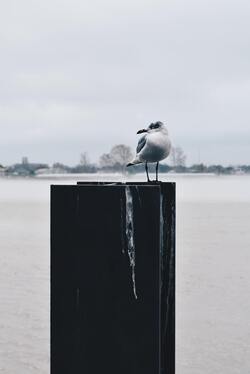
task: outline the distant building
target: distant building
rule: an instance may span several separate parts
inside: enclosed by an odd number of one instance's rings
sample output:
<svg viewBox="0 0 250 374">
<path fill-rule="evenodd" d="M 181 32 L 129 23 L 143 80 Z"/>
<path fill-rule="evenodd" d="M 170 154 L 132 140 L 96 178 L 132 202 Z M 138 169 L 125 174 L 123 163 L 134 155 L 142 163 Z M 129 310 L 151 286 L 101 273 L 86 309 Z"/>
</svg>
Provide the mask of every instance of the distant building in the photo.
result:
<svg viewBox="0 0 250 374">
<path fill-rule="evenodd" d="M 50 167 L 46 164 L 38 163 L 29 163 L 28 159 L 27 157 L 23 157 L 21 163 L 18 163 L 11 166 L 6 169 L 5 173 L 9 175 L 24 176 L 31 176 L 35 175 L 36 171 L 40 169 L 47 169 Z"/>
<path fill-rule="evenodd" d="M 22 160 L 22 164 L 24 165 L 28 165 L 29 164 L 28 159 L 28 157 L 23 157 Z"/>
<path fill-rule="evenodd" d="M 51 168 L 47 167 L 48 168 L 40 168 L 35 171 L 35 175 L 39 176 L 44 175 L 51 174 Z"/>
<path fill-rule="evenodd" d="M 5 170 L 6 170 L 1 164 L 0 167 L 0 176 L 6 175 L 5 174 Z"/>
<path fill-rule="evenodd" d="M 233 167 L 235 168 L 233 169 L 235 174 L 237 175 L 241 175 L 245 174 L 245 172 L 242 167 L 238 166 L 237 167 Z"/>
</svg>

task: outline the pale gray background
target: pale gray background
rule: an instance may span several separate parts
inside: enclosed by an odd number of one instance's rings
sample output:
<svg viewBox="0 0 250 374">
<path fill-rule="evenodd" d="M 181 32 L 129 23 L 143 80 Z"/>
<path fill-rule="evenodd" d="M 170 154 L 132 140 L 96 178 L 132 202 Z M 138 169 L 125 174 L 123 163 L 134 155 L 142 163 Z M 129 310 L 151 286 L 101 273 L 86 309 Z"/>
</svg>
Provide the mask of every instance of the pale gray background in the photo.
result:
<svg viewBox="0 0 250 374">
<path fill-rule="evenodd" d="M 119 1 L 45 0 L 41 1 L 23 0 L 10 0 L 1 3 L 0 20 L 1 66 L 0 73 L 0 163 L 9 164 L 17 161 L 25 154 L 32 161 L 78 163 L 80 152 L 87 151 L 92 161 L 97 161 L 100 154 L 109 151 L 113 144 L 125 143 L 134 147 L 137 141 L 136 130 L 156 120 L 167 121 L 174 144 L 182 146 L 188 157 L 188 164 L 195 162 L 232 164 L 249 163 L 250 126 L 249 121 L 250 107 L 249 103 L 250 89 L 250 2 L 246 0 L 211 0 L 207 1 L 189 0 L 133 0 Z"/>
</svg>

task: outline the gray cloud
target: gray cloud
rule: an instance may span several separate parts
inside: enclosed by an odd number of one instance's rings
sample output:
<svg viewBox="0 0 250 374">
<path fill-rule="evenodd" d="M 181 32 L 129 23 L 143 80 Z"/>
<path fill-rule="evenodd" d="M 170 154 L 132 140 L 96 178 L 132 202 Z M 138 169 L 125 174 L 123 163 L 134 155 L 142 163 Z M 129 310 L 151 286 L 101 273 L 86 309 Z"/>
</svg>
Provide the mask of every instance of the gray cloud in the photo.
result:
<svg viewBox="0 0 250 374">
<path fill-rule="evenodd" d="M 47 0 L 39 3 L 31 0 L 13 1 L 4 3 L 0 16 L 1 69 L 0 76 L 0 163 L 16 162 L 23 154 L 33 159 L 50 162 L 57 161 L 76 163 L 81 152 L 87 150 L 94 160 L 103 152 L 108 151 L 113 144 L 123 142 L 135 147 L 137 139 L 135 133 L 138 128 L 156 120 L 167 121 L 173 142 L 182 146 L 187 153 L 189 162 L 197 162 L 199 153 L 202 161 L 227 163 L 250 162 L 248 147 L 250 136 L 249 114 L 250 74 L 249 66 L 250 56 L 249 40 L 250 28 L 250 6 L 248 0 L 230 1 L 176 1 L 132 1 L 120 2 L 108 0 L 104 3 L 96 0 L 92 2 Z"/>
</svg>

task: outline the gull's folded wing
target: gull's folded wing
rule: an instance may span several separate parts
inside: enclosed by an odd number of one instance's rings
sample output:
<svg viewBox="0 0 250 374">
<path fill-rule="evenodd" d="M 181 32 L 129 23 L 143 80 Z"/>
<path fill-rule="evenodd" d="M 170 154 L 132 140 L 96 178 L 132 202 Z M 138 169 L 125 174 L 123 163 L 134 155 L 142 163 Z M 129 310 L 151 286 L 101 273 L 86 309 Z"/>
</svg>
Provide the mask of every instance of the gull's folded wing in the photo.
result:
<svg viewBox="0 0 250 374">
<path fill-rule="evenodd" d="M 145 145 L 146 144 L 146 140 L 147 134 L 146 134 L 140 138 L 138 142 L 138 144 L 136 150 L 137 154 L 140 152 Z"/>
</svg>

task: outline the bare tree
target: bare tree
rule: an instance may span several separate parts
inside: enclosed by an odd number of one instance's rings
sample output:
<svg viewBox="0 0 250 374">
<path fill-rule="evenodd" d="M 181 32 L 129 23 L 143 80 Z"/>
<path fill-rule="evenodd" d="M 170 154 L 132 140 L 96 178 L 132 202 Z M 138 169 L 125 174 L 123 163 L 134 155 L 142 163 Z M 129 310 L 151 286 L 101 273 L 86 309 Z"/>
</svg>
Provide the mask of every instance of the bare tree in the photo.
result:
<svg viewBox="0 0 250 374">
<path fill-rule="evenodd" d="M 123 144 L 118 144 L 120 145 L 115 145 L 108 154 L 103 154 L 100 158 L 99 162 L 101 167 L 108 168 L 110 167 L 117 170 L 124 170 L 126 166 L 127 163 L 132 160 L 133 155 L 130 147 L 127 146 Z"/>
<path fill-rule="evenodd" d="M 90 164 L 89 159 L 87 152 L 85 152 L 81 154 L 80 157 L 80 165 L 83 166 L 88 166 Z"/>
<path fill-rule="evenodd" d="M 100 166 L 104 168 L 111 167 L 113 166 L 113 161 L 110 156 L 110 154 L 104 154 L 100 156 L 99 162 Z"/>
<path fill-rule="evenodd" d="M 170 159 L 171 157 L 171 163 L 173 167 L 185 167 L 186 163 L 186 155 L 185 155 L 183 150 L 181 147 L 177 146 L 178 147 L 172 147 L 171 152 Z"/>
<path fill-rule="evenodd" d="M 114 162 L 114 164 L 118 164 L 122 166 L 126 166 L 127 163 L 132 160 L 133 155 L 131 150 L 130 147 L 129 147 L 125 145 L 121 144 L 119 145 L 115 145 L 111 150 L 110 155 Z"/>
</svg>

